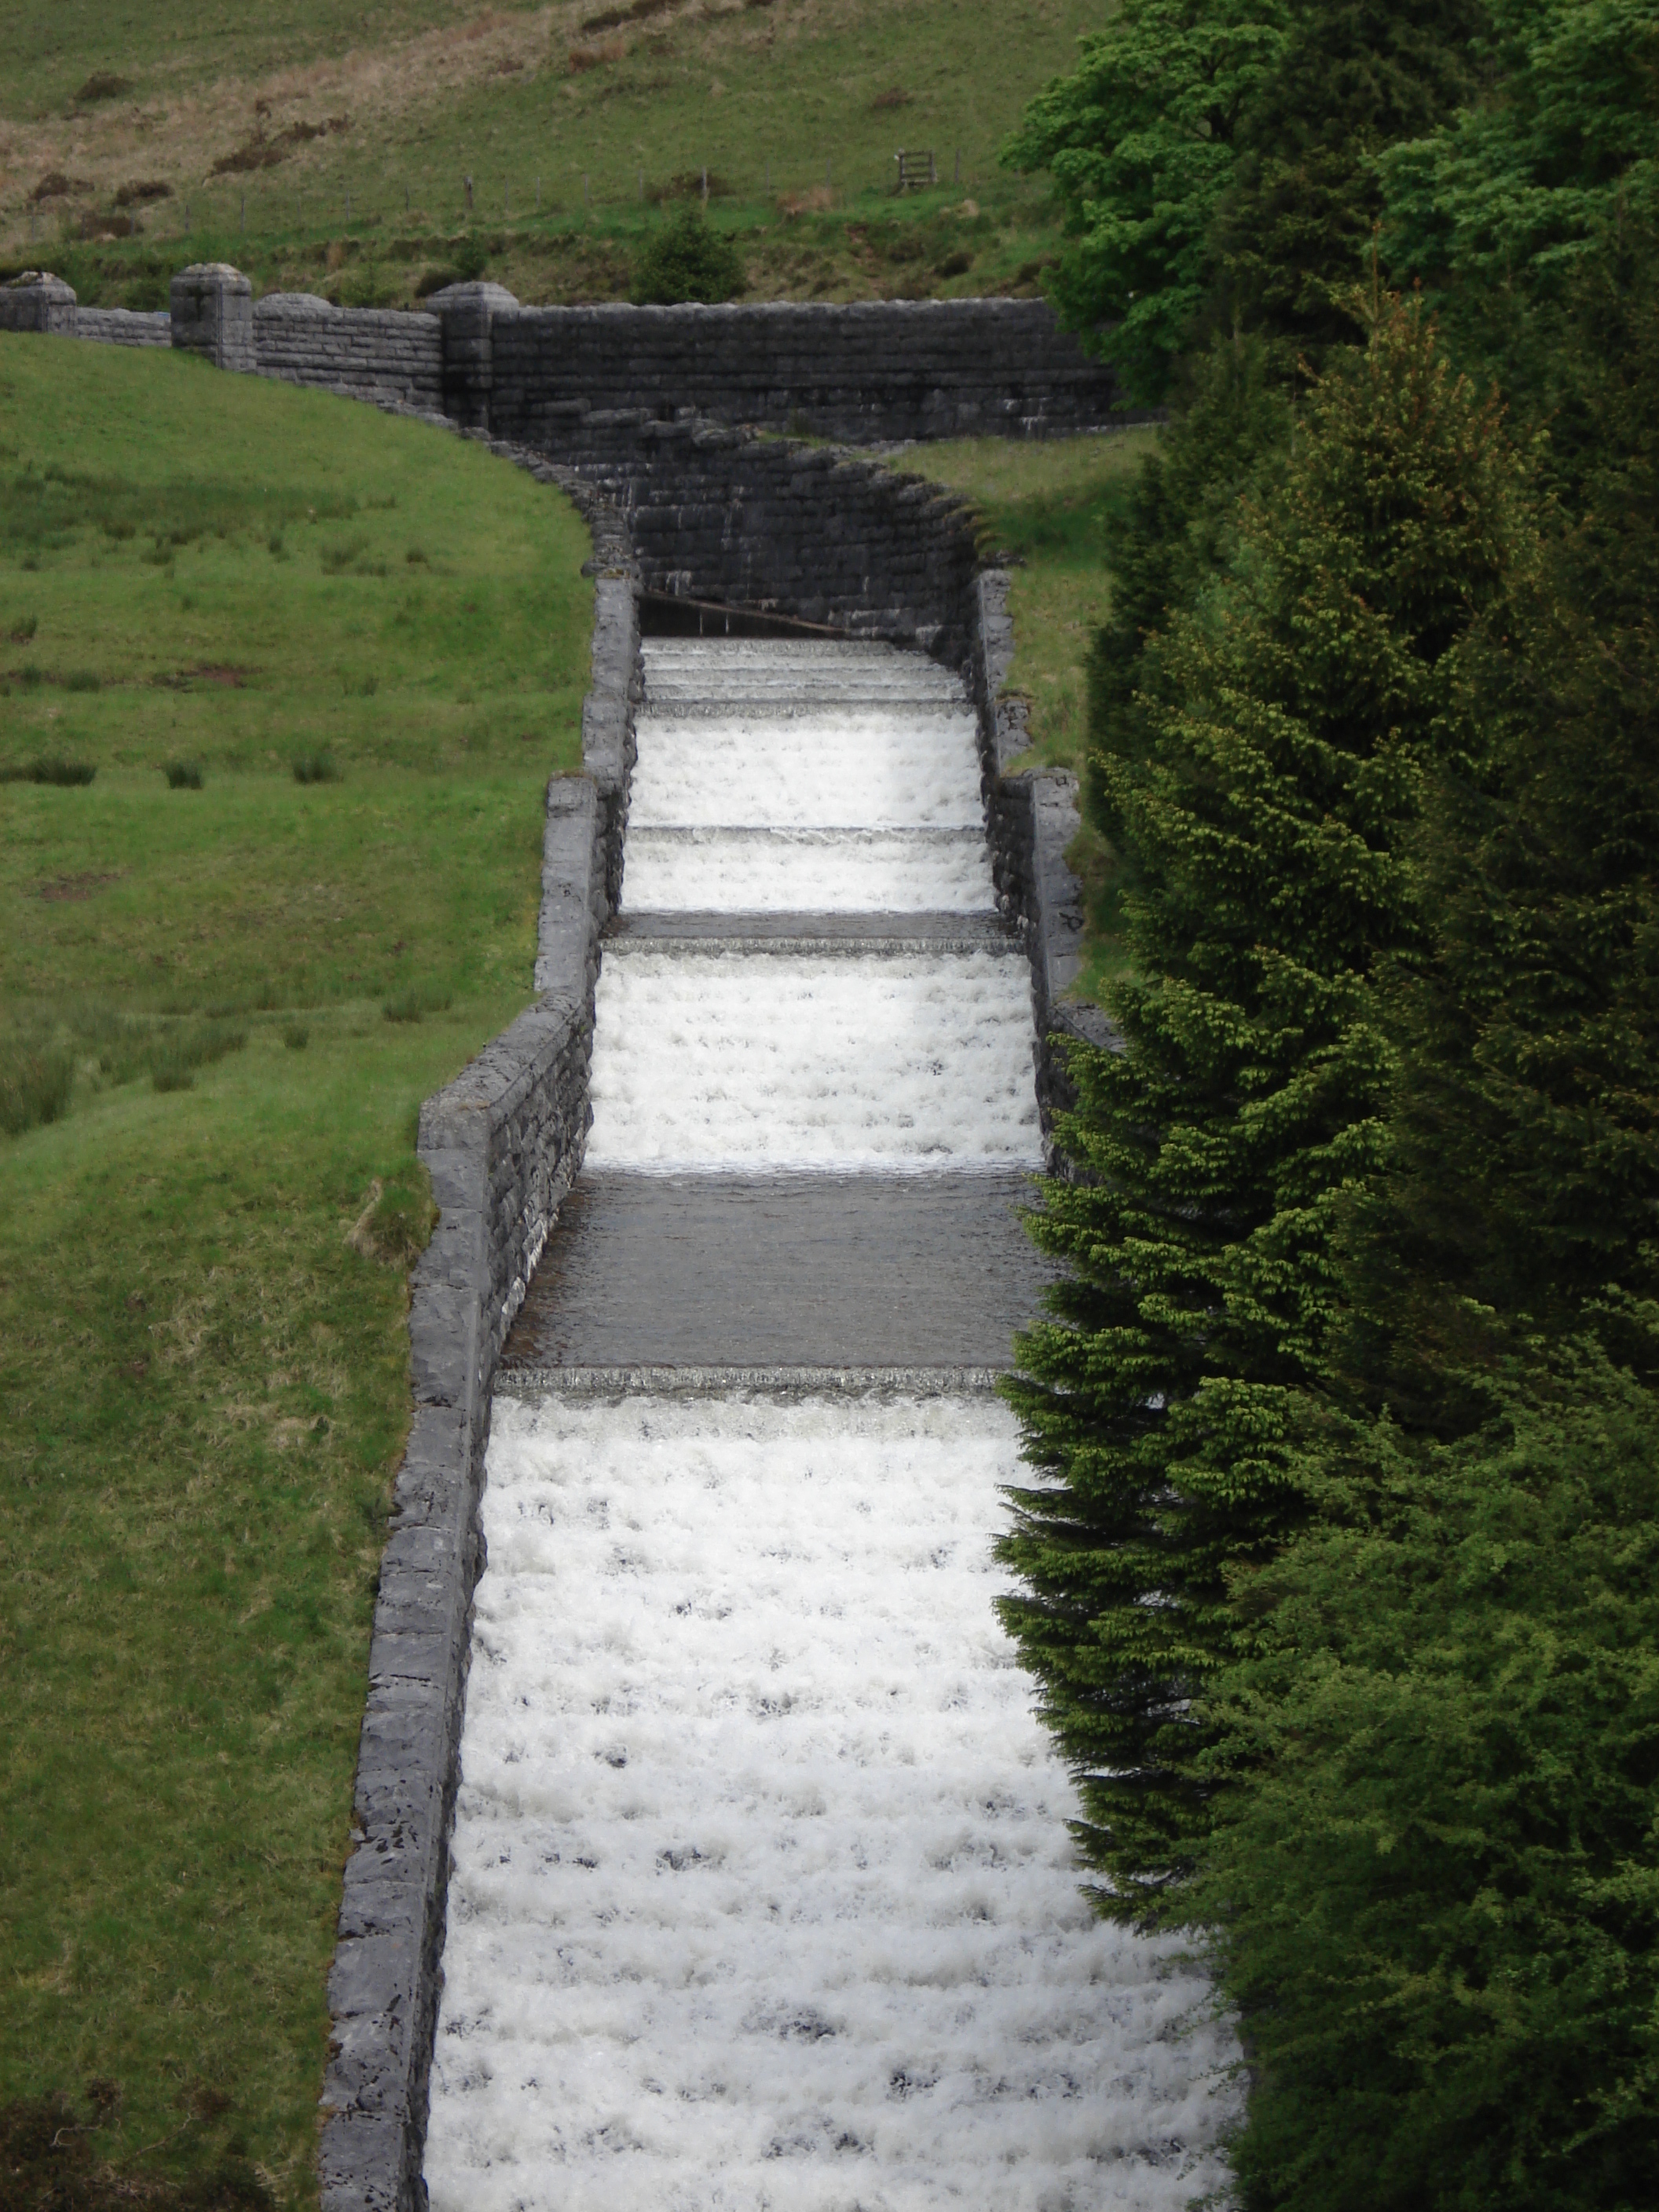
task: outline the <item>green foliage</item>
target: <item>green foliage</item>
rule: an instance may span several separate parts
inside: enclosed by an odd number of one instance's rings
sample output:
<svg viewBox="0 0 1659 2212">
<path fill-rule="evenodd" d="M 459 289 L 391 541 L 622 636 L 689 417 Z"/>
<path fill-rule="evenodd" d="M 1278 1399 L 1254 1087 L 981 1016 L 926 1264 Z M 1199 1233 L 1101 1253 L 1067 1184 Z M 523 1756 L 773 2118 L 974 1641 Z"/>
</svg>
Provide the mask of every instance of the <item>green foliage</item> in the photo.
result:
<svg viewBox="0 0 1659 2212">
<path fill-rule="evenodd" d="M 651 236 L 636 259 L 631 296 L 636 304 L 718 303 L 733 298 L 747 288 L 740 255 L 730 237 L 708 223 L 694 202 L 681 202 L 672 218 Z"/>
<path fill-rule="evenodd" d="M 171 762 L 165 766 L 164 773 L 169 789 L 200 790 L 203 787 L 203 770 L 198 763 L 183 762 Z"/>
<path fill-rule="evenodd" d="M 1048 170 L 1063 209 L 1070 243 L 1047 286 L 1062 317 L 1119 370 L 1130 400 L 1155 404 L 1167 394 L 1173 367 L 1210 283 L 1210 226 L 1232 176 L 1241 120 L 1283 50 L 1291 11 L 1282 0 L 1127 0 L 1106 29 L 1083 40 L 1080 65 L 1031 101 L 1003 157 L 1022 171 Z"/>
<path fill-rule="evenodd" d="M 1234 2157 L 1249 2204 L 1285 2212 L 1632 2212 L 1650 2203 L 1659 2159 L 1659 1404 L 1594 1346 L 1567 1350 L 1553 1376 L 1501 1391 L 1501 1414 L 1462 1443 L 1413 1445 L 1385 1424 L 1332 1445 L 1321 1519 L 1236 1589 L 1241 1610 L 1259 1621 L 1258 1650 L 1212 1696 L 1228 1771 L 1247 1772 L 1249 1786 L 1225 1792 L 1191 1909 L 1217 1928 L 1226 1987 L 1249 2018 L 1255 2087 Z"/>
<path fill-rule="evenodd" d="M 1442 282 L 1449 276 L 1476 279 L 1482 290 L 1551 291 L 1626 211 L 1651 210 L 1659 185 L 1659 15 L 1651 0 L 1493 0 L 1501 91 L 1435 134 L 1395 148 L 1382 161 L 1387 202 L 1386 250 L 1393 270 Z"/>
<path fill-rule="evenodd" d="M 1557 373 L 1577 385 L 1585 479 L 1579 513 L 1553 533 L 1510 620 L 1473 659 L 1468 677 L 1491 740 L 1478 776 L 1446 782 L 1431 808 L 1422 863 L 1436 917 L 1432 947 L 1392 977 L 1391 1014 L 1405 1066 L 1388 1188 L 1356 1223 L 1349 1364 L 1411 1421 L 1455 1421 L 1464 1369 L 1496 1359 L 1517 1333 L 1571 1331 L 1610 1280 L 1633 1291 L 1653 1279 L 1652 1223 L 1659 1200 L 1659 229 L 1634 238 L 1634 283 L 1620 283 L 1626 256 L 1610 253 L 1581 271 Z"/>
<path fill-rule="evenodd" d="M 1237 548 L 1243 488 L 1270 482 L 1291 436 L 1291 409 L 1263 343 L 1241 337 L 1218 340 L 1188 366 L 1185 403 L 1154 451 L 1147 454 L 1123 507 L 1111 518 L 1106 550 L 1111 574 L 1111 617 L 1096 634 L 1089 659 L 1090 730 L 1092 744 L 1085 776 L 1090 817 L 1116 846 L 1127 876 L 1133 863 L 1124 830 L 1109 800 L 1103 771 L 1107 760 L 1133 761 L 1152 744 L 1146 717 L 1159 686 L 1156 670 L 1164 634 L 1172 617 L 1193 610 L 1225 570 Z"/>
<path fill-rule="evenodd" d="M 1352 342 L 1355 329 L 1348 298 L 1366 264 L 1382 203 L 1376 157 L 1397 142 L 1420 137 L 1450 118 L 1476 88 L 1471 50 L 1489 21 L 1486 0 L 1323 0 L 1299 9 L 1275 67 L 1256 90 L 1240 124 L 1238 163 L 1213 227 L 1213 250 L 1228 319 L 1313 350 Z"/>
<path fill-rule="evenodd" d="M 1377 1173 L 1391 1064 L 1368 988 L 1374 964 L 1419 927 L 1403 852 L 1431 768 L 1474 743 L 1457 702 L 1458 653 L 1472 620 L 1500 588 L 1510 552 L 1516 466 L 1492 404 L 1455 377 L 1419 313 L 1386 307 L 1366 351 L 1320 388 L 1281 488 L 1243 518 L 1226 590 L 1171 627 L 1143 753 L 1103 762 L 1108 806 L 1136 862 L 1136 890 L 1125 906 L 1134 972 L 1105 991 L 1123 1049 L 1071 1053 L 1079 1102 L 1059 1133 L 1087 1179 L 1049 1184 L 1032 1233 L 1071 1270 L 1050 1298 L 1054 1317 L 1018 1340 L 1018 1373 L 1006 1387 L 1046 1486 L 1022 1490 L 1002 1554 L 1026 1586 L 1002 1608 L 1084 1792 L 1085 1850 L 1114 1886 L 1103 1907 L 1124 1917 L 1157 1909 L 1206 1828 L 1210 1786 L 1198 1767 L 1206 1731 L 1190 1704 L 1237 1647 L 1225 1577 L 1242 1562 L 1266 1557 L 1305 1510 L 1294 1468 L 1298 1391 L 1321 1372 L 1337 1280 L 1334 1243 L 1347 1193 Z"/>
</svg>

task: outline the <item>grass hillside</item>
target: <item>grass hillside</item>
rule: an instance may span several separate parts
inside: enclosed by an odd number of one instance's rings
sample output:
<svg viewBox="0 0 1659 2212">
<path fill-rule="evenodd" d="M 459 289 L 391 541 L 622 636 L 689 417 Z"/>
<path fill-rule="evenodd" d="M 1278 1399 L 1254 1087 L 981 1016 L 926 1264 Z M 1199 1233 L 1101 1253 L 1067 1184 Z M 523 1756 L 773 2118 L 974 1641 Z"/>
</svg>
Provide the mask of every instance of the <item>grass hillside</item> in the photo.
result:
<svg viewBox="0 0 1659 2212">
<path fill-rule="evenodd" d="M 404 1276 L 430 1217 L 413 1146 L 415 1109 L 530 996 L 544 778 L 575 763 L 591 606 L 586 532 L 564 501 L 467 443 L 324 396 L 216 374 L 187 359 L 0 337 L 0 1389 L 8 1413 L 0 1515 L 0 1670 L 6 1685 L 0 1833 L 0 2162 L 12 2187 L 18 2101 L 66 2094 L 106 2183 L 218 2174 L 213 2203 L 310 2202 L 325 1998 L 387 1485 L 408 1420 Z"/>
<path fill-rule="evenodd" d="M 635 0 L 481 11 L 428 0 L 392 14 L 299 0 L 234 21 L 199 0 L 169 0 L 131 14 L 18 0 L 0 112 L 0 231 L 15 266 L 32 255 L 65 270 L 87 300 L 164 305 L 166 272 L 209 252 L 240 262 L 263 283 L 330 290 L 348 304 L 406 302 L 434 276 L 478 254 L 526 300 L 611 296 L 626 289 L 629 260 L 666 195 L 709 179 L 713 216 L 737 232 L 757 295 L 840 297 L 1033 289 L 1054 224 L 1042 195 L 999 171 L 995 154 L 1030 94 L 1073 62 L 1077 36 L 1103 20 L 1103 0 L 1027 0 L 1011 13 L 957 0 Z M 889 196 L 898 147 L 931 149 L 939 165 L 939 188 L 896 207 Z"/>
</svg>

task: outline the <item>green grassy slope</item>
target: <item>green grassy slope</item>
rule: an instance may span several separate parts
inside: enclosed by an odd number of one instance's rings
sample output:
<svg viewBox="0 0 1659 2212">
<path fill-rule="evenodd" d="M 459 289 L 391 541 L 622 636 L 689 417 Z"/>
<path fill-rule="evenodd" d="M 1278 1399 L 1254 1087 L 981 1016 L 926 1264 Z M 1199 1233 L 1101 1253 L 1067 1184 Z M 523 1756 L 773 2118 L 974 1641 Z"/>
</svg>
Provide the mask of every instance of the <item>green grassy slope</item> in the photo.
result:
<svg viewBox="0 0 1659 2212">
<path fill-rule="evenodd" d="M 644 20 L 585 32 L 583 26 L 618 11 L 599 3 L 485 11 L 428 7 L 397 21 L 287 0 L 290 60 L 264 23 L 243 33 L 196 0 L 158 7 L 125 47 L 105 39 L 131 90 L 77 105 L 67 40 L 43 0 L 22 0 L 25 64 L 9 74 L 3 108 L 8 149 L 0 214 L 11 258 L 66 258 L 83 297 L 143 305 L 168 267 L 210 251 L 237 260 L 265 282 L 335 289 L 350 303 L 404 299 L 452 257 L 462 233 L 483 242 L 492 271 L 531 300 L 616 295 L 651 208 L 641 198 L 708 169 L 715 216 L 740 231 L 753 290 L 763 297 L 1029 289 L 1054 229 L 1042 195 L 1000 173 L 995 153 L 1030 94 L 1073 61 L 1077 37 L 1103 19 L 1103 0 L 1035 0 L 994 11 L 969 0 L 769 0 L 769 4 L 667 4 Z M 887 194 L 898 146 L 931 148 L 939 163 L 940 189 L 896 224 Z M 73 252 L 137 220 L 145 238 Z M 118 201 L 138 184 L 167 186 L 170 198 Z M 64 186 L 31 200 L 47 178 Z"/>
<path fill-rule="evenodd" d="M 0 781 L 0 1105 L 42 1068 L 70 1070 L 68 1112 L 0 1143 L 0 1395 L 7 1409 L 0 1500 L 0 1662 L 9 1722 L 0 1747 L 1 2104 L 99 2080 L 119 2086 L 95 2149 L 127 2179 L 253 2166 L 282 2203 L 310 2201 L 325 2002 L 386 1488 L 407 1420 L 405 1271 L 428 1215 L 412 1146 L 415 1109 L 529 998 L 544 775 L 574 763 L 590 612 L 586 532 L 564 501 L 471 446 L 327 397 L 214 374 L 188 361 L 0 337 L 0 765 L 17 769 L 45 748 L 96 768 L 88 787 Z M 301 786 L 288 763 L 327 744 L 340 780 Z M 176 756 L 206 763 L 201 788 L 169 789 L 160 764 Z"/>
</svg>

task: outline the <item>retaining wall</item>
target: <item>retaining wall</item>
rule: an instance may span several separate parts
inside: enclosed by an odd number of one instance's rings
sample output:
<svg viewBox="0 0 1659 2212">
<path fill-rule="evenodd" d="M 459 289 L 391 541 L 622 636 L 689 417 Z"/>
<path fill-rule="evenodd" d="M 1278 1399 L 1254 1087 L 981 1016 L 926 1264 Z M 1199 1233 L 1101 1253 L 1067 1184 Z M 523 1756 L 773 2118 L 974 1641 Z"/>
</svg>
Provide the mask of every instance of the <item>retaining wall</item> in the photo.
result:
<svg viewBox="0 0 1659 2212">
<path fill-rule="evenodd" d="M 585 411 L 565 419 L 562 434 L 543 447 L 599 488 L 624 515 L 644 588 L 672 596 L 783 614 L 848 633 L 920 645 L 955 665 L 971 650 L 971 583 L 978 564 L 975 517 L 967 503 L 935 484 L 842 449 L 817 447 L 710 422 L 689 413 L 666 422 L 635 410 Z"/>
<path fill-rule="evenodd" d="M 638 667 L 638 627 L 632 579 L 613 572 L 597 580 L 592 688 L 584 708 L 586 775 L 552 780 L 548 787 L 535 1004 L 421 1110 L 419 1146 L 441 1212 L 438 1228 L 412 1279 L 410 1324 L 415 1422 L 397 1481 L 374 1614 L 354 1803 L 354 1826 L 329 1988 L 332 2027 L 319 2162 L 326 2212 L 417 2212 L 426 2200 L 421 2177 L 473 1589 L 483 1563 L 478 1516 L 493 1378 L 501 1346 L 584 1148 L 599 935 L 619 889 Z"/>
<path fill-rule="evenodd" d="M 194 264 L 173 279 L 173 327 L 114 310 L 78 308 L 72 289 L 39 271 L 0 288 L 0 327 L 77 334 L 110 343 L 184 345 L 230 366 L 363 397 L 413 404 L 515 441 L 563 451 L 569 412 L 595 406 L 671 420 L 686 407 L 717 421 L 863 444 L 978 434 L 1051 435 L 1122 425 L 1115 380 L 1039 300 L 732 304 L 723 306 L 525 307 L 501 287 L 483 282 L 447 287 L 416 312 L 340 308 L 310 294 L 272 294 L 254 303 L 246 279 L 224 264 Z"/>
<path fill-rule="evenodd" d="M 436 316 L 383 310 L 343 309 L 307 294 L 270 294 L 255 301 L 252 312 L 258 373 L 295 384 L 318 386 L 368 400 L 391 399 L 436 413 L 443 408 L 443 327 Z"/>
<path fill-rule="evenodd" d="M 805 432 L 847 443 L 994 434 L 1047 435 L 1110 424 L 1117 391 L 1110 372 L 1088 357 L 1042 300 L 971 299 L 945 301 L 742 304 L 636 307 L 623 305 L 500 310 L 494 315 L 489 425 L 497 434 L 540 445 L 560 407 L 581 399 L 669 416 L 688 406 L 726 422 Z"/>
</svg>

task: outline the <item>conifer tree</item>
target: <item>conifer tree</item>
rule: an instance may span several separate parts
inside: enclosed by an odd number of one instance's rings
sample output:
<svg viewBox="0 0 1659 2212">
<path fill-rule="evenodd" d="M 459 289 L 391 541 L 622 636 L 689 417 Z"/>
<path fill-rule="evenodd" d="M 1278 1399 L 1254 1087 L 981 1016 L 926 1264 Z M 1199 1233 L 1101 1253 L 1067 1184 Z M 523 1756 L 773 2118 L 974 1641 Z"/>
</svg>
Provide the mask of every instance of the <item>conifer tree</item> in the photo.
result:
<svg viewBox="0 0 1659 2212">
<path fill-rule="evenodd" d="M 1369 984 L 1375 964 L 1419 927 L 1403 849 L 1434 763 L 1474 739 L 1458 717 L 1457 657 L 1471 623 L 1503 587 L 1516 469 L 1493 404 L 1455 378 L 1418 310 L 1380 306 L 1365 352 L 1337 365 L 1317 392 L 1282 487 L 1244 517 L 1225 591 L 1173 624 L 1158 653 L 1145 752 L 1100 764 L 1107 799 L 1137 874 L 1127 909 L 1133 973 L 1106 994 L 1123 1050 L 1072 1052 L 1079 1103 L 1059 1135 L 1086 1180 L 1050 1182 L 1032 1232 L 1070 1271 L 1051 1295 L 1052 1318 L 1022 1336 L 1008 1389 L 1038 1480 L 1018 1492 L 1002 1553 L 1025 1585 L 1003 1608 L 1084 1795 L 1081 1845 L 1110 1884 L 1101 1906 L 1121 1917 L 1158 1913 L 1207 1824 L 1203 1728 L 1192 1703 L 1241 1642 L 1226 1572 L 1273 1548 L 1304 1510 L 1292 1462 L 1298 1395 L 1322 1370 L 1335 1284 L 1334 1230 L 1348 1194 L 1376 1175 L 1391 1069 Z"/>
<path fill-rule="evenodd" d="M 1386 148 L 1431 133 L 1468 103 L 1477 88 L 1478 49 L 1491 22 L 1485 0 L 1316 0 L 1297 11 L 1287 43 L 1239 122 L 1237 159 L 1214 222 L 1211 247 L 1222 284 L 1210 311 L 1316 356 L 1326 346 L 1352 342 L 1352 325 L 1342 305 L 1364 265 L 1384 204 L 1376 158 Z"/>
<path fill-rule="evenodd" d="M 1577 277 L 1571 314 L 1558 330 L 1558 382 L 1572 384 L 1579 512 L 1562 518 L 1509 623 L 1483 643 L 1467 670 L 1490 732 L 1478 775 L 1442 774 L 1425 830 L 1425 888 L 1434 912 L 1431 942 L 1389 975 L 1389 1011 L 1404 1058 L 1389 1179 L 1356 1217 L 1346 1361 L 1402 1422 L 1453 1432 L 1478 1413 L 1481 1390 L 1465 1382 L 1529 1335 L 1577 1330 L 1610 1284 L 1649 1296 L 1659 1286 L 1659 224 L 1626 227 Z"/>
</svg>

